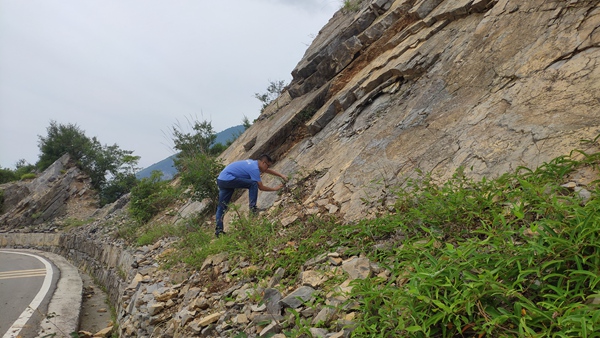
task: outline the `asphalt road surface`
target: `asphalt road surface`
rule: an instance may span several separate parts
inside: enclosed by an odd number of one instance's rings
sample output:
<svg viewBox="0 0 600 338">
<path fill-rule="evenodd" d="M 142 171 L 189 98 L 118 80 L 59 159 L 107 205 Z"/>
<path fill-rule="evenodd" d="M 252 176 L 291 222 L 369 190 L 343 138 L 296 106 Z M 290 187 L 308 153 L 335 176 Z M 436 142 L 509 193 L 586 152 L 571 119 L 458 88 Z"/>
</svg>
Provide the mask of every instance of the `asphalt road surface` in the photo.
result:
<svg viewBox="0 0 600 338">
<path fill-rule="evenodd" d="M 48 259 L 31 253 L 20 252 L 11 250 L 0 250 L 0 334 L 3 338 L 16 337 L 36 337 L 40 320 L 45 316 L 49 298 L 59 275 Z"/>
</svg>

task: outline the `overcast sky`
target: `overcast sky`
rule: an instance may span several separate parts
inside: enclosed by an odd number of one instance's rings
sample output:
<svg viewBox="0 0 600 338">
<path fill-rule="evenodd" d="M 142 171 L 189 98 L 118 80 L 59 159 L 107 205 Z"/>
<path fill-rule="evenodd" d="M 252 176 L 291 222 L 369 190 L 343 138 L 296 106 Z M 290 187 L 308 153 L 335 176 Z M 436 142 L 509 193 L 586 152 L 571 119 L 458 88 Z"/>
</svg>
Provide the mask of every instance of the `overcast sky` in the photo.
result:
<svg viewBox="0 0 600 338">
<path fill-rule="evenodd" d="M 259 116 L 261 102 L 254 97 L 254 93 L 264 93 L 270 82 L 280 80 L 291 81 L 291 73 L 318 32 L 341 6 L 341 0 L 54 0 L 0 0 L 0 167 L 12 168 L 20 158 L 34 165 L 39 156 L 38 135 L 46 136 L 51 119 L 61 124 L 76 124 L 89 137 L 97 137 L 102 144 L 114 144 L 141 157 L 139 165 L 144 168 L 173 154 L 172 143 L 168 136 L 172 126 L 178 124 L 186 126 L 189 119 L 208 120 L 217 132 L 242 123 L 244 115 L 252 121 Z"/>
</svg>

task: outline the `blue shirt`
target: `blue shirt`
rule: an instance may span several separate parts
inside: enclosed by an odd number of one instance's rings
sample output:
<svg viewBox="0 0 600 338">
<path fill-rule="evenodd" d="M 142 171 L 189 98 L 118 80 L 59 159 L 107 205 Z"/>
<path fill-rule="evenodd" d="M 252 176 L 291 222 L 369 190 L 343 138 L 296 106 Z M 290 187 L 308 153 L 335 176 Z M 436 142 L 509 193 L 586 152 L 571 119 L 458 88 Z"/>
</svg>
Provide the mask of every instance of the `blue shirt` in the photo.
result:
<svg viewBox="0 0 600 338">
<path fill-rule="evenodd" d="M 237 161 L 227 165 L 219 175 L 217 179 L 224 181 L 230 181 L 237 178 L 251 179 L 251 180 L 259 182 L 261 181 L 260 170 L 259 171 L 258 161 L 249 159 L 247 160 Z"/>
</svg>

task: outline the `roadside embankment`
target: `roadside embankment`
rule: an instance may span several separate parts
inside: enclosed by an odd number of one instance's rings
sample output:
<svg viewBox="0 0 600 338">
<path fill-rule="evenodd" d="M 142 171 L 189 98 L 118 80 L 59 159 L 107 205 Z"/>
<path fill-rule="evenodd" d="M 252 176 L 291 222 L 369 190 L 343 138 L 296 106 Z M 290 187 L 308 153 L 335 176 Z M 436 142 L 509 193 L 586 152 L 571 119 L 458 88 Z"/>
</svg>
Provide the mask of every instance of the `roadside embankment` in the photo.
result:
<svg viewBox="0 0 600 338">
<path fill-rule="evenodd" d="M 67 335 L 80 329 L 80 321 L 82 305 L 83 283 L 77 268 L 86 273 L 106 291 L 111 306 L 118 308 L 119 295 L 122 290 L 124 282 L 121 277 L 126 276 L 127 266 L 131 265 L 132 256 L 128 252 L 113 245 L 95 242 L 78 235 L 66 233 L 1 233 L 0 238 L 0 247 L 7 248 L 33 250 L 37 253 L 48 258 L 58 267 L 61 275 L 55 293 L 50 302 L 47 312 L 52 315 L 45 319 L 41 325 L 45 334 L 51 333 L 57 336 L 66 333 Z"/>
</svg>

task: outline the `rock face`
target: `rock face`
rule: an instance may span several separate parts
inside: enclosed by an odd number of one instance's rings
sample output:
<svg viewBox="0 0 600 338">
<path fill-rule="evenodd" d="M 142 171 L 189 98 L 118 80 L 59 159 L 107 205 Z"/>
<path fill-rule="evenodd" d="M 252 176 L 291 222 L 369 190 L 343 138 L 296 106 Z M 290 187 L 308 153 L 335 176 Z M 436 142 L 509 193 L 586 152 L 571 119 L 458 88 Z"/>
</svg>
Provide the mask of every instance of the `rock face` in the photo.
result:
<svg viewBox="0 0 600 338">
<path fill-rule="evenodd" d="M 69 162 L 69 156 L 65 154 L 36 178 L 28 182 L 20 182 L 3 184 L 0 188 L 3 192 L 5 200 L 2 206 L 3 213 L 0 217 L 0 230 L 5 231 L 17 228 L 47 223 L 62 217 L 75 216 L 73 218 L 84 219 L 92 215 L 98 209 L 96 194 L 92 188 L 90 178 Z"/>
<path fill-rule="evenodd" d="M 472 177 L 493 177 L 521 166 L 534 168 L 581 145 L 580 140 L 596 138 L 600 130 L 600 9 L 597 1 L 497 0 L 375 0 L 362 2 L 358 12 L 338 11 L 316 38 L 292 73 L 293 79 L 286 90 L 222 156 L 225 163 L 269 153 L 277 160 L 275 169 L 301 180 L 318 173 L 315 183 L 303 194 L 304 205 L 326 198 L 346 221 L 361 218 L 376 204 L 363 203 L 367 200 L 383 205 L 389 200 L 387 186 L 404 183 L 417 169 L 432 173 L 441 180 L 447 179 L 461 166 Z M 276 194 L 261 194 L 259 202 L 264 208 L 279 202 Z M 244 208 L 246 201 L 237 201 Z"/>
</svg>

